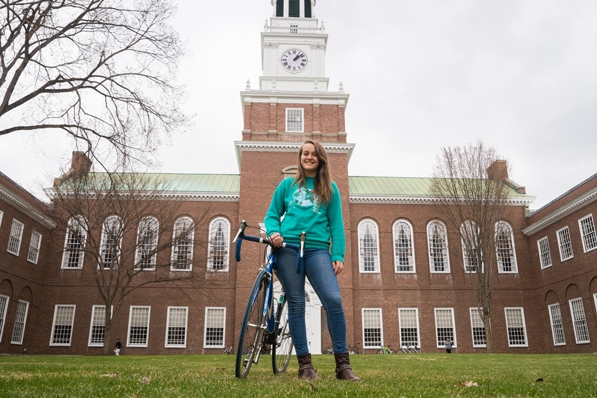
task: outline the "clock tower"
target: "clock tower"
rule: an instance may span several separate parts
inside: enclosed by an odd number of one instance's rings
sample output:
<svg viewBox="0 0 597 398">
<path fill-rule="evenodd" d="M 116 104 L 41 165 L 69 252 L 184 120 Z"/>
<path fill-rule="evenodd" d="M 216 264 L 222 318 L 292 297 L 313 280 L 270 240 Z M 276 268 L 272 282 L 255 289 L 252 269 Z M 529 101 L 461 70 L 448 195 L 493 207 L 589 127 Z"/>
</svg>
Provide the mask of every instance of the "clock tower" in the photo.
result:
<svg viewBox="0 0 597 398">
<path fill-rule="evenodd" d="M 346 251 L 345 260 L 346 270 L 350 270 L 351 254 L 348 191 L 348 163 L 355 145 L 346 142 L 345 111 L 349 97 L 340 82 L 337 90 L 330 90 L 329 79 L 325 74 L 325 58 L 328 40 L 323 24 L 315 16 L 316 0 L 270 0 L 273 7 L 273 14 L 266 22 L 261 37 L 262 72 L 257 89 L 252 88 L 249 81 L 240 95 L 243 114 L 242 140 L 235 142 L 240 178 L 239 220 L 247 220 L 248 225 L 255 226 L 262 224 L 274 191 L 284 177 L 295 175 L 299 148 L 306 139 L 322 142 L 327 151 L 333 178 L 341 192 L 346 240 Z M 254 245 L 247 245 L 243 249 L 243 262 L 238 264 L 236 288 L 237 301 L 236 318 L 241 320 L 246 302 L 263 249 Z M 314 306 L 311 316 L 311 348 L 313 353 L 321 352 L 321 345 L 327 341 L 322 333 L 318 307 Z M 352 321 L 352 271 L 341 273 L 339 280 L 343 295 L 347 320 Z"/>
</svg>

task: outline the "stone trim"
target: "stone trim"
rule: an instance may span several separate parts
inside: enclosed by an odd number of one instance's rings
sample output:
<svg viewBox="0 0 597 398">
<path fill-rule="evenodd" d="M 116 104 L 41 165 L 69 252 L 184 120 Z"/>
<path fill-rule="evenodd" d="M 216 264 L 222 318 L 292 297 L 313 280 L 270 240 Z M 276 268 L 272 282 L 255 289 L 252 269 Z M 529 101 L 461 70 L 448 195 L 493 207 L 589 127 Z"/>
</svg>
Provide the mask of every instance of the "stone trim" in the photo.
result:
<svg viewBox="0 0 597 398">
<path fill-rule="evenodd" d="M 49 217 L 34 209 L 30 204 L 23 200 L 3 185 L 0 185 L 0 198 L 9 204 L 15 207 L 37 222 L 41 224 L 46 228 L 53 229 L 57 226 L 56 222 Z"/>
<path fill-rule="evenodd" d="M 546 216 L 522 230 L 525 236 L 529 236 L 547 227 L 587 205 L 597 200 L 597 188 L 592 189 L 574 200 L 570 203 L 561 207 L 550 213 Z"/>
</svg>

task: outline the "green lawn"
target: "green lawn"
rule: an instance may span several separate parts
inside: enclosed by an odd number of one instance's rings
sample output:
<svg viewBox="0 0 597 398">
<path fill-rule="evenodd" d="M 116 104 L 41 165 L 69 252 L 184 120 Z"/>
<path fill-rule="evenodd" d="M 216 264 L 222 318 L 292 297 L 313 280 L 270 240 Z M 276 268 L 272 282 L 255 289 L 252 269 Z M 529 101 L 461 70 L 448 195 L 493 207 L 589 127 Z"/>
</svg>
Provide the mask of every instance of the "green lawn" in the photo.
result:
<svg viewBox="0 0 597 398">
<path fill-rule="evenodd" d="M 394 355 L 352 355 L 353 367 L 357 375 L 363 379 L 362 383 L 341 382 L 335 379 L 333 355 L 314 356 L 314 365 L 323 380 L 310 383 L 296 379 L 297 367 L 295 357 L 286 375 L 276 376 L 272 374 L 270 356 L 263 356 L 259 364 L 253 366 L 247 379 L 239 380 L 234 377 L 234 355 L 84 357 L 80 356 L 0 356 L 0 397 L 255 397 L 259 396 L 268 397 L 442 397 L 463 396 L 488 397 L 597 397 L 597 355 L 562 355 L 398 354 Z M 464 384 L 470 381 L 479 385 L 469 387 Z"/>
</svg>

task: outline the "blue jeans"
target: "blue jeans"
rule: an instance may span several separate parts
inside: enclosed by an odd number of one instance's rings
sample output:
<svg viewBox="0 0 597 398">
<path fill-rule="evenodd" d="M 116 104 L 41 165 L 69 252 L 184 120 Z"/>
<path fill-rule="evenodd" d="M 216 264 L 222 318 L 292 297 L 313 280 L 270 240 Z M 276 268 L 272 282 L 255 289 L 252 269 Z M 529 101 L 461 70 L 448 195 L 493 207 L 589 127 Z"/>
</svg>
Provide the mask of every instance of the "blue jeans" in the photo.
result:
<svg viewBox="0 0 597 398">
<path fill-rule="evenodd" d="M 320 249 L 304 249 L 304 265 L 300 274 L 296 273 L 297 252 L 291 249 L 279 248 L 277 254 L 277 274 L 286 294 L 290 331 L 297 355 L 308 354 L 309 350 L 305 322 L 305 277 L 307 277 L 322 303 L 327 315 L 327 322 L 335 353 L 347 353 L 346 338 L 346 321 L 338 282 L 333 270 L 329 251 Z"/>
</svg>

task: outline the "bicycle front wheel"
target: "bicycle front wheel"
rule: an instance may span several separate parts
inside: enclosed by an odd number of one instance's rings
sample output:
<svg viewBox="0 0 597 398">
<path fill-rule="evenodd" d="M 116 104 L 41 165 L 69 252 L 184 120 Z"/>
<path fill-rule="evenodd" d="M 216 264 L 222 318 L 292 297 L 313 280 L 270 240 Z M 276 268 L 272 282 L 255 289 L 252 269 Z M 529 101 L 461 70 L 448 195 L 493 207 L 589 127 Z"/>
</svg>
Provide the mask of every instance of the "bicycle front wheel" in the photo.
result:
<svg viewBox="0 0 597 398">
<path fill-rule="evenodd" d="M 274 374 L 283 374 L 287 369 L 292 355 L 293 343 L 290 333 L 288 318 L 288 309 L 286 303 L 285 296 L 283 302 L 277 305 L 276 322 L 276 341 L 273 346 L 272 359 L 273 370 Z"/>
<path fill-rule="evenodd" d="M 251 291 L 241 326 L 237 348 L 235 374 L 236 378 L 246 378 L 252 365 L 258 358 L 262 343 L 262 336 L 264 328 L 264 320 L 263 311 L 269 278 L 263 269 L 258 275 Z"/>
</svg>

